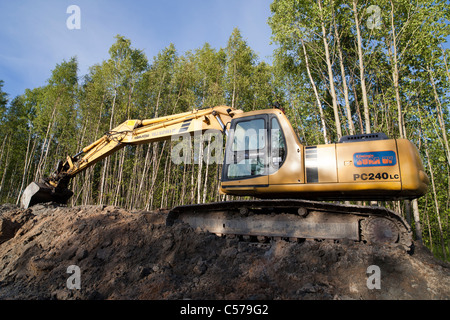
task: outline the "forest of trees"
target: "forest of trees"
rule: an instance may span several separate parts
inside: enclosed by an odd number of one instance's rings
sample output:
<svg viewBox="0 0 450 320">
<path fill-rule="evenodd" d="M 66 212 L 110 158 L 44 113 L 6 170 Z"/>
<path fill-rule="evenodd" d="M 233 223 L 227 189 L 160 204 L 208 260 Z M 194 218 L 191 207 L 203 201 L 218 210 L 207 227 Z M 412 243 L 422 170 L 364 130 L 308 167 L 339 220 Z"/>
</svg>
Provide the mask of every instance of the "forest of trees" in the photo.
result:
<svg viewBox="0 0 450 320">
<path fill-rule="evenodd" d="M 302 142 L 308 145 L 337 142 L 342 135 L 384 131 L 390 138 L 408 138 L 418 147 L 431 182 L 427 195 L 416 201 L 396 201 L 382 204 L 406 216 L 416 234 L 441 259 L 450 259 L 449 211 L 450 177 L 449 110 L 450 50 L 443 47 L 450 32 L 447 0 L 378 0 L 375 5 L 363 0 L 274 0 L 270 7 L 272 14 L 268 21 L 276 47 L 271 65 L 262 61 L 248 44 L 238 28 L 234 29 L 225 47 L 217 49 L 206 43 L 200 48 L 180 54 L 172 43 L 150 60 L 142 50 L 133 47 L 130 39 L 118 34 L 109 50 L 109 59 L 90 67 L 87 75 L 79 75 L 76 56 L 56 65 L 46 83 L 41 87 L 29 89 L 17 97 L 10 97 L 2 90 L 4 82 L 0 80 L 0 203 L 18 203 L 22 192 L 28 184 L 52 172 L 59 160 L 74 154 L 126 119 L 147 119 L 209 106 L 228 105 L 246 111 L 269 108 L 276 102 L 282 105 Z M 124 148 L 73 179 L 71 189 L 75 192 L 69 204 L 107 204 L 136 209 L 153 209 L 191 203 L 198 203 L 224 200 L 217 190 L 222 165 L 196 160 L 195 164 L 176 165 L 169 159 L 173 143 L 168 141 Z M 207 140 L 199 139 L 193 142 L 197 151 L 206 148 Z"/>
</svg>

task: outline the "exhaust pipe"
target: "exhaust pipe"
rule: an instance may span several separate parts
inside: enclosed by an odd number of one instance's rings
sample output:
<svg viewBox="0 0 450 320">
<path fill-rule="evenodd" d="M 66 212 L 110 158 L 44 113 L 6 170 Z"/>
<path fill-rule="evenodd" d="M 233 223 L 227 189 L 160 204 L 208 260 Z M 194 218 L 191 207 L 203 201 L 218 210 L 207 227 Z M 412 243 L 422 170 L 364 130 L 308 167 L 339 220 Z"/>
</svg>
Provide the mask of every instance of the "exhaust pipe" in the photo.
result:
<svg viewBox="0 0 450 320">
<path fill-rule="evenodd" d="M 34 205 L 39 203 L 54 202 L 65 205 L 72 196 L 73 192 L 66 188 L 56 188 L 52 186 L 47 183 L 41 181 L 37 183 L 33 182 L 27 186 L 22 195 L 20 203 L 21 208 L 26 209 Z"/>
</svg>

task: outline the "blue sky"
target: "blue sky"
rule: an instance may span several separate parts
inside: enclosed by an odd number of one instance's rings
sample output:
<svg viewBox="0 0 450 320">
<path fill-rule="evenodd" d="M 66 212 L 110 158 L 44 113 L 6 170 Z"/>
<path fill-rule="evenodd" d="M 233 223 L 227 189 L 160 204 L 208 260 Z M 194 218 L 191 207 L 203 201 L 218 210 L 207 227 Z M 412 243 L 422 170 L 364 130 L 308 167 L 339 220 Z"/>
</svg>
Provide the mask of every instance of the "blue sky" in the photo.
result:
<svg viewBox="0 0 450 320">
<path fill-rule="evenodd" d="M 0 0 L 0 80 L 5 80 L 3 90 L 9 94 L 10 99 L 24 92 L 26 88 L 34 88 L 44 85 L 55 65 L 74 56 L 78 57 L 80 77 L 88 72 L 88 68 L 108 58 L 108 50 L 115 41 L 114 36 L 120 34 L 130 39 L 133 47 L 144 50 L 149 60 L 171 43 L 175 44 L 179 54 L 202 47 L 207 41 L 215 48 L 225 47 L 233 29 L 237 26 L 250 46 L 261 59 L 270 63 L 274 46 L 270 45 L 271 30 L 267 23 L 270 13 L 270 4 L 273 0 L 39 0 Z M 66 25 L 66 20 L 72 15 L 66 11 L 70 5 L 78 5 L 81 11 L 81 30 L 69 30 Z M 445 47 L 450 46 L 448 41 Z"/>
<path fill-rule="evenodd" d="M 9 94 L 10 99 L 24 92 L 26 88 L 34 88 L 45 84 L 56 64 L 77 55 L 79 66 L 79 75 L 86 74 L 89 67 L 108 58 L 108 50 L 115 41 L 114 36 L 120 34 L 130 39 L 133 47 L 144 50 L 150 61 L 162 49 L 174 42 L 179 54 L 202 47 L 205 42 L 209 42 L 214 48 L 225 47 L 233 29 L 237 26 L 252 49 L 259 55 L 260 59 L 270 62 L 273 48 L 270 44 L 271 30 L 267 23 L 270 13 L 270 4 L 272 0 L 109 0 L 49 0 L 42 1 L 22 0 L 10 1 L 0 0 L 0 79 L 5 81 L 3 90 Z M 81 11 L 81 29 L 68 30 L 65 21 L 72 15 L 66 12 L 69 5 L 77 5 Z"/>
</svg>

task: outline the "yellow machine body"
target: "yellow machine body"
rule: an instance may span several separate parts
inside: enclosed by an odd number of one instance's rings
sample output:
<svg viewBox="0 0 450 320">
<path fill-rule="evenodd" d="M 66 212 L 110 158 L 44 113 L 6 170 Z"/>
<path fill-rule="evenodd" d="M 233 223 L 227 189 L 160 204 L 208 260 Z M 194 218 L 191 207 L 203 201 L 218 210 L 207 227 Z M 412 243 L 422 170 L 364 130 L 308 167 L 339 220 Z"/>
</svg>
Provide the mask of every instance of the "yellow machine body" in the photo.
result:
<svg viewBox="0 0 450 320">
<path fill-rule="evenodd" d="M 412 199 L 424 195 L 429 181 L 424 169 L 417 149 L 410 141 L 403 139 L 365 140 L 360 141 L 311 146 L 303 146 L 299 141 L 289 121 L 281 110 L 274 109 L 246 113 L 235 116 L 231 122 L 222 175 L 221 192 L 225 194 L 243 196 L 251 195 L 261 198 L 296 198 L 320 200 L 379 200 Z"/>
</svg>

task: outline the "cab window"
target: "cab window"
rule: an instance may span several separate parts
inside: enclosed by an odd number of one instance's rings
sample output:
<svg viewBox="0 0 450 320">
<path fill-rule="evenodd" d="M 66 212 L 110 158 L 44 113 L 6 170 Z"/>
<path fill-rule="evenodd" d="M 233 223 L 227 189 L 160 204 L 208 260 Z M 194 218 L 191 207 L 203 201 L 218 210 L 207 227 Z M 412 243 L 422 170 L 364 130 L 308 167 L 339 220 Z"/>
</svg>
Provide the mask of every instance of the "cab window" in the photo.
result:
<svg viewBox="0 0 450 320">
<path fill-rule="evenodd" d="M 274 116 L 271 120 L 271 152 L 270 157 L 271 169 L 271 173 L 279 169 L 284 162 L 286 158 L 286 144 L 282 129 L 281 128 L 277 119 Z"/>
<path fill-rule="evenodd" d="M 265 145 L 265 123 L 264 119 L 257 119 L 255 120 L 238 122 L 235 129 L 235 133 L 233 141 L 233 151 L 244 151 L 264 149 Z"/>
<path fill-rule="evenodd" d="M 267 175 L 267 135 L 266 122 L 264 118 L 258 118 L 252 120 L 240 121 L 236 124 L 231 148 L 231 154 L 227 154 L 227 158 L 226 160 L 228 165 L 227 176 L 228 179 L 246 178 L 263 175 Z"/>
</svg>

